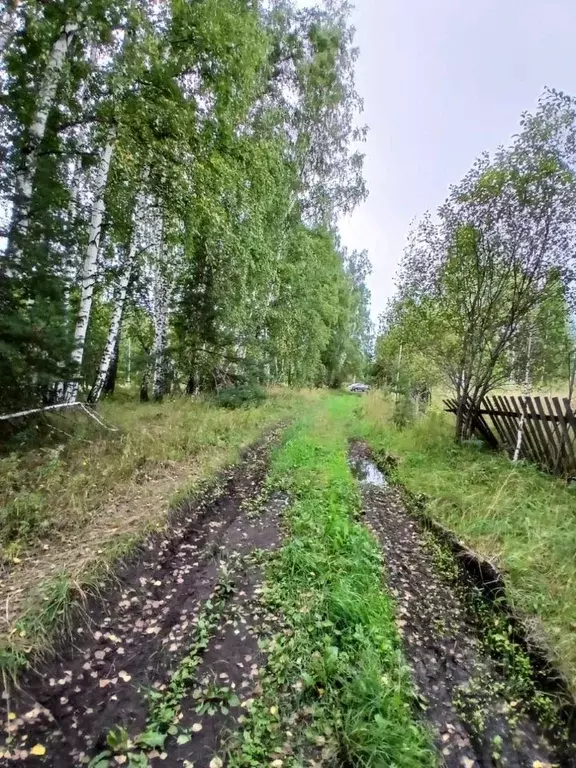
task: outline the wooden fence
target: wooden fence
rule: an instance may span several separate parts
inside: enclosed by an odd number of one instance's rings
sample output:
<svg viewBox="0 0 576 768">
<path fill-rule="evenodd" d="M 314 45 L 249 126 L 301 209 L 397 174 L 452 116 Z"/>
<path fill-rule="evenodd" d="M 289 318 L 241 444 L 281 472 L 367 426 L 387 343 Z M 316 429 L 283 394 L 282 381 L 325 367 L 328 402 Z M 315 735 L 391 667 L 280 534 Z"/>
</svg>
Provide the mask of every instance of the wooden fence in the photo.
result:
<svg viewBox="0 0 576 768">
<path fill-rule="evenodd" d="M 537 464 L 545 470 L 565 476 L 576 476 L 576 419 L 569 400 L 557 397 L 491 396 L 483 399 L 478 410 L 474 415 L 474 428 L 477 434 L 490 445 L 507 451 L 512 458 L 517 445 L 519 428 L 523 425 L 523 436 L 518 457 Z M 457 414 L 459 403 L 454 399 L 444 400 L 447 411 Z"/>
</svg>

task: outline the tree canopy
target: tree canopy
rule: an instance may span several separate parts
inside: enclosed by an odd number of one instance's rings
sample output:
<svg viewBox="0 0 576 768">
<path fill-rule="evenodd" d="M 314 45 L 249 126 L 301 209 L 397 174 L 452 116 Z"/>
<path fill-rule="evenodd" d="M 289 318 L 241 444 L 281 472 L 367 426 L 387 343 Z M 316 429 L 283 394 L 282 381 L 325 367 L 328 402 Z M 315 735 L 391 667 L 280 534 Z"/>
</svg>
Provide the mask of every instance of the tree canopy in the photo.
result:
<svg viewBox="0 0 576 768">
<path fill-rule="evenodd" d="M 411 233 L 402 263 L 397 295 L 385 316 L 384 333 L 377 343 L 377 374 L 389 378 L 401 343 L 404 351 L 403 375 L 416 376 L 409 370 L 417 367 L 431 381 L 440 377 L 453 388 L 459 402 L 477 405 L 488 392 L 511 378 L 530 383 L 535 377 L 541 381 L 558 376 L 571 344 L 569 326 L 576 261 L 576 185 L 575 166 L 576 112 L 574 100 L 562 94 L 548 91 L 542 99 L 535 114 L 523 115 L 520 131 L 510 147 L 502 147 L 492 157 L 484 153 L 460 183 L 454 186 L 435 216 L 426 215 Z M 472 409 L 460 409 L 457 432 L 459 439 L 470 437 Z"/>
<path fill-rule="evenodd" d="M 325 0 L 305 9 L 292 0 L 270 4 L 244 0 L 173 0 L 159 5 L 149 0 L 57 0 L 52 4 L 21 0 L 3 20 L 1 57 L 0 148 L 4 173 L 0 182 L 0 208 L 4 212 L 0 299 L 0 375 L 2 410 L 87 397 L 94 400 L 113 388 L 117 376 L 139 383 L 143 397 L 161 398 L 171 390 L 194 392 L 249 378 L 295 384 L 335 384 L 362 370 L 369 347 L 369 320 L 365 257 L 344 252 L 337 233 L 338 216 L 351 211 L 365 196 L 361 155 L 355 148 L 365 133 L 356 120 L 362 106 L 354 86 L 354 47 L 347 0 Z"/>
</svg>

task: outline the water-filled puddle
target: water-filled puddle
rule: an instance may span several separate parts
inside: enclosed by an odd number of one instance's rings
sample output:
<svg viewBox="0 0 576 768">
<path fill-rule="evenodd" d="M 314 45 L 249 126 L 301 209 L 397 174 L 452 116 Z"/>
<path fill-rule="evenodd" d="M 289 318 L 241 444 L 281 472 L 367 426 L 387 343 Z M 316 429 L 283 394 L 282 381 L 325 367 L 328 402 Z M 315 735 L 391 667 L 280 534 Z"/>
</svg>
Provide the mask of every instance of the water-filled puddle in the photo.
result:
<svg viewBox="0 0 576 768">
<path fill-rule="evenodd" d="M 372 485 L 382 487 L 387 486 L 388 484 L 384 475 L 378 468 L 374 462 L 368 459 L 361 457 L 352 457 L 350 463 L 352 472 L 357 479 L 364 485 Z"/>
</svg>

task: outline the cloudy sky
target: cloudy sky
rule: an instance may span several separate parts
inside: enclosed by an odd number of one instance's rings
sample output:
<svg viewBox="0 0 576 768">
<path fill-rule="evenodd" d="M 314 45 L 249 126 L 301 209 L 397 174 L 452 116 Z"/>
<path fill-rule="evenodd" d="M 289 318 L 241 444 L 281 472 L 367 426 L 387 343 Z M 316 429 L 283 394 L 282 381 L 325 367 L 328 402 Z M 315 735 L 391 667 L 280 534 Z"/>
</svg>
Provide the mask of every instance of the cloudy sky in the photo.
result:
<svg viewBox="0 0 576 768">
<path fill-rule="evenodd" d="M 410 222 L 428 209 L 434 210 L 446 196 L 449 184 L 459 180 L 479 154 L 509 140 L 517 129 L 521 112 L 533 108 L 545 85 L 576 94 L 576 0 L 357 0 L 353 19 L 360 56 L 357 66 L 357 85 L 365 103 L 364 121 L 370 128 L 366 151 L 365 173 L 370 191 L 369 200 L 341 225 L 344 242 L 351 248 L 368 249 L 374 267 L 370 285 L 375 318 L 394 289 L 394 274 Z"/>
</svg>

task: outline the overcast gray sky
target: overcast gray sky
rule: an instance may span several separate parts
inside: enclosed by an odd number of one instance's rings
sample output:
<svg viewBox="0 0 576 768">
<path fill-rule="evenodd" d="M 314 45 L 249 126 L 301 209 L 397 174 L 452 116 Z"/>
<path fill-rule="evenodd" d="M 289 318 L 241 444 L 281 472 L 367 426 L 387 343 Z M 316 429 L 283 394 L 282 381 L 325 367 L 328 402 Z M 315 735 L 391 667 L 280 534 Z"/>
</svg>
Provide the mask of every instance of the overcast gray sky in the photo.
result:
<svg viewBox="0 0 576 768">
<path fill-rule="evenodd" d="M 374 267 L 371 282 L 373 315 L 375 319 L 392 293 L 394 274 L 410 222 L 427 210 L 434 210 L 443 200 L 450 184 L 461 179 L 478 154 L 508 141 L 517 128 L 522 111 L 533 108 L 545 85 L 576 94 L 576 0 L 357 0 L 353 18 L 360 55 L 357 65 L 357 85 L 365 103 L 364 121 L 370 128 L 366 151 L 365 173 L 371 196 L 349 219 L 340 223 L 344 242 L 349 248 L 368 249 Z"/>
</svg>

